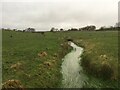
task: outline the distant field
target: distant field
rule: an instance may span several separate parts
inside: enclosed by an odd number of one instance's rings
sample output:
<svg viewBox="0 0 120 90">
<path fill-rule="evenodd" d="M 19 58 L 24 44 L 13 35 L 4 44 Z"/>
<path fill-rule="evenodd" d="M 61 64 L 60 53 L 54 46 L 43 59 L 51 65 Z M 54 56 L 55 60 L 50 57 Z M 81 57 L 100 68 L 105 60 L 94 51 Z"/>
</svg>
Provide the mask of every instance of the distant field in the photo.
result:
<svg viewBox="0 0 120 90">
<path fill-rule="evenodd" d="M 103 86 L 100 87 L 106 87 L 108 84 L 108 87 L 117 87 L 116 82 L 117 84 L 118 76 L 118 33 L 116 30 L 115 32 L 111 31 L 101 32 L 103 31 L 95 32 L 81 32 L 77 31 L 77 32 L 73 31 L 67 32 L 57 32 L 55 33 L 51 32 L 47 32 L 43 35 L 39 33 L 28 33 L 9 31 L 3 31 L 3 42 L 2 40 L 3 48 L 3 57 L 2 55 L 3 61 L 3 83 L 7 81 L 12 79 L 16 79 L 21 81 L 24 87 L 59 87 L 61 83 L 62 77 L 61 72 L 60 74 L 62 59 L 66 53 L 70 51 L 70 49 L 64 41 L 68 38 L 72 38 L 75 43 L 80 46 L 84 47 L 84 51 L 85 50 L 83 54 L 82 65 L 87 73 L 98 78 L 106 79 L 108 79 L 107 80 Z M 47 55 L 43 57 L 39 57 L 38 54 L 43 51 L 44 51 L 48 54 Z M 13 65 L 15 64 L 19 64 L 19 67 L 18 67 L 14 69 L 10 67 Z M 50 64 L 46 67 L 46 62 Z M 61 48 L 61 44 L 63 44 L 62 46 Z M 85 87 L 89 87 L 91 86 L 87 86 Z M 108 82 L 110 81 L 111 83 Z M 89 82 L 92 83 L 94 82 Z"/>
</svg>

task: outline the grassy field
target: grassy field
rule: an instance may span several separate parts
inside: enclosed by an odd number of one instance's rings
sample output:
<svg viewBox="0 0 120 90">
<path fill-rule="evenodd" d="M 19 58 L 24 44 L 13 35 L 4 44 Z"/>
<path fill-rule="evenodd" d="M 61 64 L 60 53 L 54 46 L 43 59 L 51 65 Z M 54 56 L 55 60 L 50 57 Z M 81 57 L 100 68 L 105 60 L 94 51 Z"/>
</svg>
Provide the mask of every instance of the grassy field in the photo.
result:
<svg viewBox="0 0 120 90">
<path fill-rule="evenodd" d="M 48 88 L 59 87 L 59 84 L 61 84 L 61 74 L 60 72 L 62 60 L 63 56 L 69 51 L 70 51 L 68 46 L 67 45 L 63 40 L 59 38 L 61 36 L 58 34 L 50 33 L 46 33 L 44 37 L 42 34 L 36 33 L 28 33 L 9 31 L 3 31 L 3 43 L 2 41 L 3 47 L 3 57 L 2 55 L 3 61 L 2 60 L 3 66 L 3 83 L 9 80 L 19 80 L 22 84 L 24 87 L 31 88 L 37 88 L 41 87 Z M 42 53 L 40 52 L 44 52 L 48 55 L 41 57 L 39 57 L 39 53 Z M 63 46 L 65 47 L 61 47 L 61 44 L 65 45 Z"/>
<path fill-rule="evenodd" d="M 65 54 L 69 52 L 71 48 L 65 42 L 67 38 L 72 38 L 75 43 L 80 46 L 84 47 L 84 52 L 82 58 L 82 65 L 88 75 L 89 75 L 90 79 L 89 83 L 91 83 L 87 86 L 85 87 L 95 87 L 95 86 L 91 84 L 98 84 L 95 82 L 98 82 L 105 83 L 99 87 L 117 87 L 118 73 L 118 32 L 111 32 L 107 31 L 101 32 L 103 31 L 95 32 L 73 32 L 75 31 L 67 32 L 57 32 L 55 33 L 51 32 L 47 32 L 46 31 L 45 36 L 39 33 L 28 33 L 9 31 L 3 31 L 3 38 L 2 42 L 3 46 L 3 52 L 2 50 L 3 56 L 2 55 L 3 61 L 3 83 L 9 80 L 13 79 L 20 80 L 20 81 L 24 87 L 30 87 L 28 88 L 35 87 L 48 87 L 50 88 L 55 87 L 59 87 L 61 83 L 62 76 L 60 72 L 61 68 L 62 58 L 63 58 Z M 40 58 L 38 54 L 42 52 L 46 52 L 48 54 L 45 56 L 41 57 Z M 11 67 L 15 65 L 17 65 L 17 67 L 13 68 Z"/>
</svg>

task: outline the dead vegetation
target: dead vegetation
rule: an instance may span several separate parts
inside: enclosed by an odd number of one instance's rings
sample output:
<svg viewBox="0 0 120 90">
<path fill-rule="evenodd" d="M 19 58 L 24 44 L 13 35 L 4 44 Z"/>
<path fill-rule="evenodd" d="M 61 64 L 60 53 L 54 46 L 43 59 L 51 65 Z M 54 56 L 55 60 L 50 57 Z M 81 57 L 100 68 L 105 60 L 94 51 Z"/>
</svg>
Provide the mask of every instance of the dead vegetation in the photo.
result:
<svg viewBox="0 0 120 90">
<path fill-rule="evenodd" d="M 38 53 L 39 58 L 40 57 L 44 57 L 47 56 L 47 53 L 45 51 Z"/>
<path fill-rule="evenodd" d="M 11 69 L 18 70 L 22 68 L 22 63 L 18 62 L 16 64 L 12 64 L 10 67 Z"/>
<path fill-rule="evenodd" d="M 9 88 L 15 88 L 19 90 L 24 90 L 24 88 L 20 81 L 18 80 L 10 80 L 6 81 L 4 84 L 3 82 L 2 88 L 7 90 Z"/>
<path fill-rule="evenodd" d="M 47 60 L 49 61 L 45 61 L 44 60 L 43 65 L 45 65 L 45 66 L 50 68 L 56 64 L 56 60 Z"/>
</svg>

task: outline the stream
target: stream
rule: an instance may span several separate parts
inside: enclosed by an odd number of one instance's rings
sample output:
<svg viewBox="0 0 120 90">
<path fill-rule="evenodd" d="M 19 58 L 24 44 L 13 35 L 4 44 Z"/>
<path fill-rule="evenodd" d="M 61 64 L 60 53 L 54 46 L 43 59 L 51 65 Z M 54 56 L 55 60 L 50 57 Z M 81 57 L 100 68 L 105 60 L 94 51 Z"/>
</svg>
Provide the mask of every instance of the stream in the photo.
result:
<svg viewBox="0 0 120 90">
<path fill-rule="evenodd" d="M 62 82 L 62 86 L 60 87 L 65 88 L 118 88 L 118 82 L 116 81 L 117 82 L 112 82 L 108 80 L 99 79 L 94 77 L 94 76 L 89 75 L 89 76 L 85 74 L 81 65 L 81 56 L 83 52 L 83 48 L 82 48 L 78 46 L 72 42 L 68 42 L 69 45 L 73 48 L 71 52 L 66 55 L 62 60 L 63 60 L 63 62 L 61 66 L 62 70 L 61 71 L 63 78 Z"/>
<path fill-rule="evenodd" d="M 83 69 L 81 65 L 80 66 L 81 60 L 81 55 L 83 52 L 83 48 L 82 48 L 78 46 L 72 42 L 68 42 L 69 44 L 73 49 L 70 53 L 69 53 L 63 58 L 63 62 L 61 68 L 62 66 L 62 70 L 61 71 L 63 76 L 62 85 L 63 88 L 82 88 L 84 86 L 88 79 L 86 75 L 83 73 Z"/>
</svg>

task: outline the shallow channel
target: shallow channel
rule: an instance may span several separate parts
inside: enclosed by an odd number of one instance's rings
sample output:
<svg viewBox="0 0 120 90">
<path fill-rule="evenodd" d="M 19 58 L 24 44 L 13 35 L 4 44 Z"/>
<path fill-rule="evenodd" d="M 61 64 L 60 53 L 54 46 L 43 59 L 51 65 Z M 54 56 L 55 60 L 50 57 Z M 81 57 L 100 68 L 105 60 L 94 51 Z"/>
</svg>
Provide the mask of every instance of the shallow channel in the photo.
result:
<svg viewBox="0 0 120 90">
<path fill-rule="evenodd" d="M 63 88 L 82 88 L 87 80 L 88 79 L 84 73 L 83 74 L 83 69 L 81 65 L 80 66 L 81 60 L 81 56 L 83 52 L 83 48 L 82 48 L 78 46 L 72 42 L 69 42 L 69 45 L 74 49 L 63 58 L 63 62 L 61 68 L 62 66 L 62 71 L 61 71 L 63 76 L 62 85 Z"/>
</svg>

